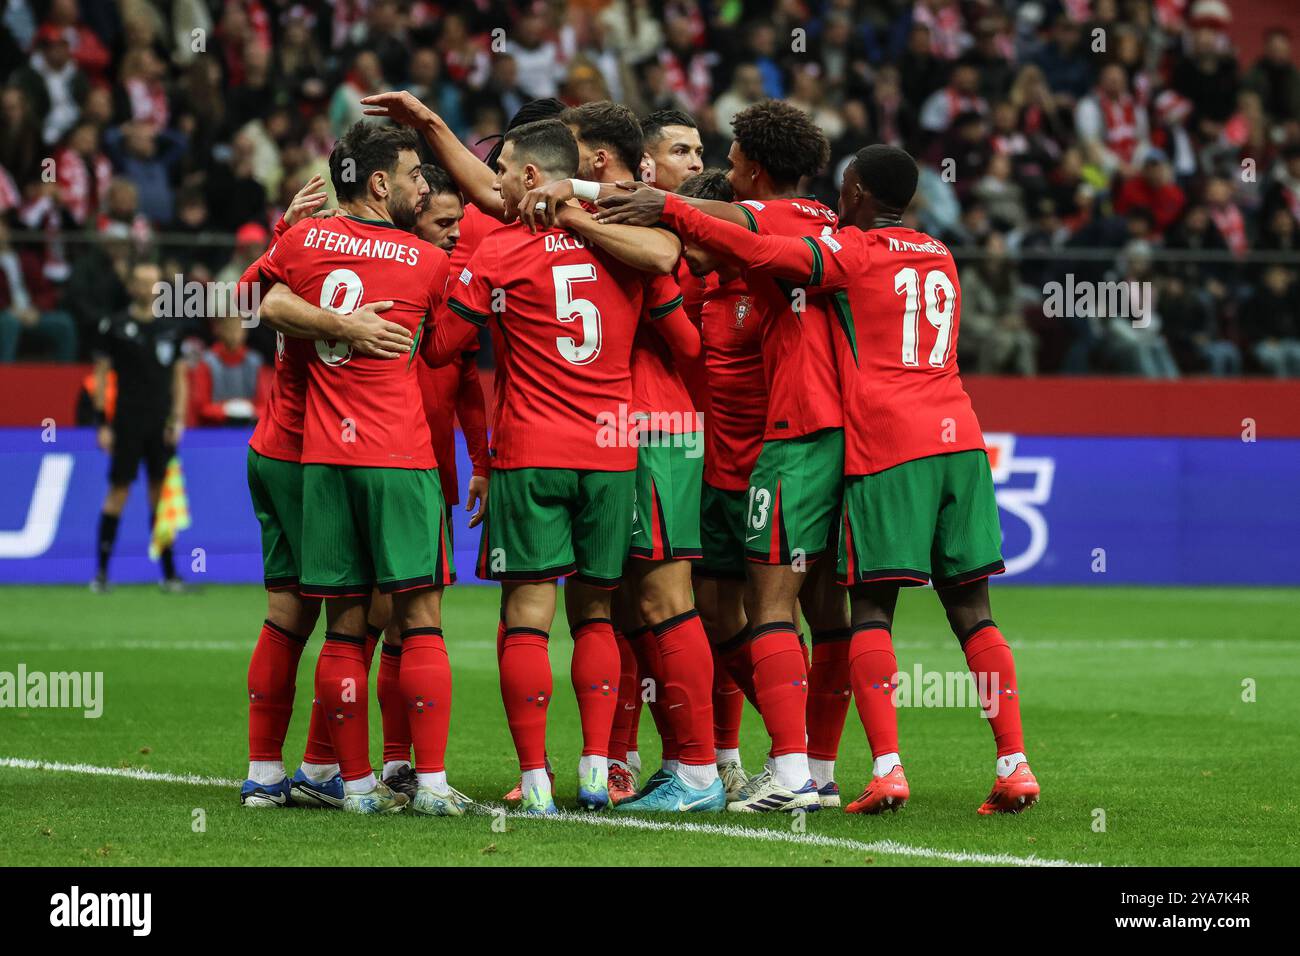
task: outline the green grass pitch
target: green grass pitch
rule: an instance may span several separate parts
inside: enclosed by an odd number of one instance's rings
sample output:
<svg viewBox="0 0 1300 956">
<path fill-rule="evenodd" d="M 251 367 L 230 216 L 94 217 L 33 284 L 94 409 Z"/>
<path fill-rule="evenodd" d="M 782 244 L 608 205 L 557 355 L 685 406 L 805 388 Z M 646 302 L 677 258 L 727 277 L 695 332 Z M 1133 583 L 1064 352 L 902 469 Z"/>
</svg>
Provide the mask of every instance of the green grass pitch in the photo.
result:
<svg viewBox="0 0 1300 956">
<path fill-rule="evenodd" d="M 903 751 L 914 799 L 902 813 L 869 819 L 827 810 L 801 818 L 700 815 L 632 821 L 607 813 L 566 819 L 362 817 L 300 809 L 244 811 L 233 788 L 209 781 L 242 779 L 246 768 L 245 676 L 249 651 L 264 613 L 264 594 L 256 587 L 211 587 L 191 597 L 162 596 L 153 588 L 122 588 L 104 597 L 73 588 L 0 588 L 0 671 L 103 671 L 104 711 L 97 720 L 64 709 L 0 710 L 0 865 L 347 864 L 421 865 L 907 865 L 1049 861 L 1113 865 L 1300 864 L 1300 737 L 1300 643 L 1295 640 L 1300 597 L 1295 590 L 994 587 L 994 615 L 1016 650 L 1028 751 L 1045 793 L 1040 804 L 1022 817 L 981 818 L 974 812 L 992 780 L 992 740 L 985 722 L 973 709 L 913 708 L 899 712 Z M 497 591 L 462 585 L 448 591 L 443 618 L 456 681 L 448 769 L 452 783 L 479 799 L 498 800 L 518 774 L 498 692 L 494 649 Z M 965 664 L 932 592 L 904 593 L 894 631 L 901 670 L 959 671 Z M 548 747 L 557 766 L 557 801 L 573 806 L 579 738 L 576 707 L 567 688 L 569 639 L 561 623 L 551 639 L 556 688 Z M 870 760 L 856 710 L 850 710 L 836 775 L 848 799 L 860 791 Z M 320 625 L 300 671 L 297 707 L 285 755 L 291 771 L 301 753 Z M 762 763 L 764 733 L 756 714 L 746 711 L 741 750 L 751 772 Z M 201 778 L 198 782 L 92 774 L 90 768 L 136 769 Z M 639 737 L 647 774 L 658 756 L 655 732 L 646 712 Z M 79 766 L 73 770 L 32 769 L 25 761 Z M 378 718 L 372 697 L 373 758 L 378 759 Z M 1253 680 L 1255 701 L 1243 700 L 1243 687 Z"/>
</svg>

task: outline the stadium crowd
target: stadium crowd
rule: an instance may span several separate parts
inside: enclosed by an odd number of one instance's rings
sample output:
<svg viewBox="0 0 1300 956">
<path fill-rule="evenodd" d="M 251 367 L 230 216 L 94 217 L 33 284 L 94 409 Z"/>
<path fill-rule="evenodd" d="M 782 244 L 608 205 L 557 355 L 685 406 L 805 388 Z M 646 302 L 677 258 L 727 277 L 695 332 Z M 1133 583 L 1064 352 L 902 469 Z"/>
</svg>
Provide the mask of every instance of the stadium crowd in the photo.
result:
<svg viewBox="0 0 1300 956">
<path fill-rule="evenodd" d="M 523 101 L 553 95 L 571 104 L 613 98 L 643 114 L 663 106 L 685 109 L 699 122 L 709 166 L 724 165 L 733 115 L 765 97 L 783 98 L 809 112 L 832 142 L 831 164 L 806 189 L 834 207 L 839 177 L 855 149 L 874 140 L 901 146 L 922 160 L 922 181 L 909 218 L 953 247 L 962 268 L 962 368 L 972 372 L 1019 374 L 1107 372 L 1165 378 L 1185 374 L 1300 376 L 1300 74 L 1286 27 L 1271 29 L 1258 62 L 1241 62 L 1228 41 L 1229 6 L 1222 0 L 779 0 L 572 0 L 565 2 L 386 0 L 2 0 L 0 26 L 0 362 L 37 358 L 71 361 L 94 355 L 100 319 L 127 306 L 130 263 L 143 253 L 186 282 L 232 282 L 266 245 L 272 226 L 297 188 L 325 166 L 336 137 L 362 117 L 361 96 L 389 89 L 409 89 L 440 114 L 482 156 Z M 227 413 L 202 402 L 204 367 L 261 362 L 275 346 L 270 332 L 194 317 L 190 346 L 196 382 L 192 422 L 219 423 Z M 1051 285 L 1124 281 L 1150 282 L 1144 321 L 1094 308 L 1044 309 Z"/>
</svg>

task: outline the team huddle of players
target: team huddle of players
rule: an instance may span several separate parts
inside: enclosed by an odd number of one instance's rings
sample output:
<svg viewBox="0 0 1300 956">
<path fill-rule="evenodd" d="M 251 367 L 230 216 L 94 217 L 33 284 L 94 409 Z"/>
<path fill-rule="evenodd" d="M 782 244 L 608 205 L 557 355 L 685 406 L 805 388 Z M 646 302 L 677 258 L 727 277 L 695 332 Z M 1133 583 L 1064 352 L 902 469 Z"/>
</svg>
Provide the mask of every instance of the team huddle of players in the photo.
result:
<svg viewBox="0 0 1300 956">
<path fill-rule="evenodd" d="M 865 146 L 847 166 L 837 212 L 797 194 L 800 182 L 827 164 L 827 139 L 804 113 L 779 101 L 762 101 L 736 116 L 727 172 L 702 170 L 700 137 L 689 115 L 663 110 L 641 122 L 621 104 L 533 101 L 520 110 L 485 166 L 429 108 L 407 93 L 384 93 L 362 102 L 393 125 L 357 124 L 337 144 L 329 163 L 339 211 L 311 216 L 326 198 L 309 182 L 277 228 L 274 244 L 244 275 L 262 290 L 260 317 L 281 333 L 271 400 L 249 446 L 249 486 L 262 531 L 269 610 L 249 667 L 250 771 L 240 795 L 245 806 L 324 805 L 355 811 L 459 816 L 480 806 L 449 783 L 445 765 L 453 681 L 442 630 L 441 593 L 453 580 L 448 513 L 457 496 L 451 421 L 459 417 L 474 466 L 466 503 L 482 526 L 477 575 L 502 584 L 497 646 L 502 700 L 522 771 L 513 799 L 529 814 L 557 813 L 545 731 L 553 687 L 548 647 L 562 577 L 582 738 L 576 802 L 583 810 L 768 812 L 841 806 L 834 765 L 850 702 L 855 702 L 874 756 L 869 780 L 847 813 L 898 810 L 910 796 L 899 753 L 891 625 L 899 586 L 933 583 L 977 683 L 997 747 L 995 784 L 979 813 L 1020 812 L 1040 793 L 1025 756 L 1012 651 L 991 617 L 986 578 L 1002 570 L 997 509 L 982 434 L 955 367 L 960 301 L 955 264 L 944 245 L 901 224 L 918 179 L 915 161 L 895 147 Z M 298 660 L 324 603 L 326 622 L 304 759 L 291 779 L 282 763 Z M 771 741 L 765 768 L 751 776 L 742 767 L 737 736 L 746 699 L 761 716 Z M 474 355 L 480 328 L 491 332 L 497 368 L 490 441 Z M 382 641 L 377 687 L 384 737 L 383 772 L 376 777 L 369 756 L 368 671 Z M 637 736 L 644 703 L 662 740 L 662 765 L 642 782 Z M 441 165 L 420 165 L 418 133 Z"/>
</svg>

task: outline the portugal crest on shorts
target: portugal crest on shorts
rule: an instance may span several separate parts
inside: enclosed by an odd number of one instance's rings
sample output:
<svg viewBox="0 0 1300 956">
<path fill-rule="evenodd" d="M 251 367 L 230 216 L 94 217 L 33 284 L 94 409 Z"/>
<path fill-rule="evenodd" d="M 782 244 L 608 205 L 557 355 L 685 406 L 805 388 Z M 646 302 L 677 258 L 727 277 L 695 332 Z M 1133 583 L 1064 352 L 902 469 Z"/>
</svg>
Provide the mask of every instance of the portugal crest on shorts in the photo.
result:
<svg viewBox="0 0 1300 956">
<path fill-rule="evenodd" d="M 733 313 L 735 321 L 734 328 L 744 328 L 744 323 L 751 310 L 751 299 L 747 296 L 741 296 L 735 303 L 733 309 Z"/>
<path fill-rule="evenodd" d="M 157 359 L 160 365 L 169 366 L 173 361 L 175 354 L 175 345 L 170 339 L 159 339 L 155 345 L 155 350 Z"/>
</svg>

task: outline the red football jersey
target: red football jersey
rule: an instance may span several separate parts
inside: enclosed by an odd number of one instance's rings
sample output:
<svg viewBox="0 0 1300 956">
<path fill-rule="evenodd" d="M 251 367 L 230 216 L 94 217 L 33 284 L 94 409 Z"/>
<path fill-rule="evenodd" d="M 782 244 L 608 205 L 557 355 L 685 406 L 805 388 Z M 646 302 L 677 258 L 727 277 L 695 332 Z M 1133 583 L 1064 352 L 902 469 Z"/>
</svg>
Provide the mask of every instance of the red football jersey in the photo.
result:
<svg viewBox="0 0 1300 956">
<path fill-rule="evenodd" d="M 493 468 L 547 467 L 586 470 L 624 471 L 636 468 L 635 424 L 630 417 L 632 344 L 643 309 L 666 306 L 647 293 L 647 276 L 588 245 L 582 238 L 557 228 L 535 234 L 516 222 L 494 231 L 483 239 L 467 267 L 452 284 L 438 322 L 470 322 L 491 327 L 498 363 L 496 405 L 489 451 Z"/>
<path fill-rule="evenodd" d="M 307 364 L 314 353 L 314 344 L 310 340 L 288 337 L 277 331 L 275 362 L 266 404 L 257 422 L 249 443 L 254 451 L 266 457 L 287 461 L 297 462 L 301 460 L 307 386 Z M 269 249 L 243 273 L 239 284 L 257 282 L 265 293 L 275 283 L 262 271 Z M 289 227 L 283 219 L 276 223 L 272 241 L 278 240 Z"/>
<path fill-rule="evenodd" d="M 683 306 L 683 298 L 679 287 L 672 276 L 649 276 L 645 278 L 649 296 L 642 322 L 635 335 L 631 361 L 633 388 L 632 410 L 634 417 L 645 420 L 648 431 L 664 434 L 678 434 L 698 431 L 696 410 L 677 367 L 675 358 L 669 346 L 654 324 Z"/>
<path fill-rule="evenodd" d="M 960 377 L 957 360 L 961 297 L 956 266 L 947 246 L 926 234 L 903 227 L 863 230 L 851 228 L 818 240 L 823 252 L 821 286 L 838 291 L 832 298 L 839 330 L 836 346 L 844 398 L 846 439 L 845 474 L 869 475 L 917 458 L 985 447 L 982 431 Z"/>
<path fill-rule="evenodd" d="M 422 361 L 415 362 L 424 411 L 445 500 L 450 506 L 460 502 L 455 449 L 455 424 L 458 419 L 466 440 L 474 475 L 488 475 L 488 465 L 484 398 L 476 364 L 476 350 L 468 350 L 448 364 L 432 368 Z"/>
<path fill-rule="evenodd" d="M 450 255 L 449 280 L 454 280 L 461 273 L 484 238 L 504 225 L 500 220 L 484 212 L 472 203 L 466 203 L 460 225 L 460 233 L 457 242 Z"/>
<path fill-rule="evenodd" d="M 810 297 L 803 302 L 802 312 L 793 309 L 787 285 L 763 273 L 744 276 L 762 327 L 761 336 L 768 406 L 764 440 L 799 437 L 829 427 L 843 425 L 842 405 L 831 333 L 830 317 L 826 302 Z M 815 199 L 782 198 L 769 200 L 747 200 L 736 204 L 746 217 L 751 231 L 761 235 L 814 236 L 833 233 L 837 225 L 837 214 Z"/>
<path fill-rule="evenodd" d="M 348 344 L 319 340 L 313 343 L 315 355 L 307 364 L 309 374 L 302 458 L 303 463 L 423 469 L 436 467 L 415 370 L 419 340 L 442 300 L 449 258 L 440 249 L 390 224 L 342 215 L 327 219 L 307 219 L 290 229 L 267 254 L 263 272 L 269 280 L 285 282 L 299 297 L 341 313 L 353 312 L 367 302 L 387 299 L 395 302 L 383 317 L 408 329 L 417 339 L 415 348 L 405 359 L 380 359 L 354 353 Z"/>
<path fill-rule="evenodd" d="M 956 361 L 960 316 L 960 290 L 956 269 L 947 246 L 926 234 L 902 227 L 862 230 L 852 227 L 818 238 L 750 237 L 738 226 L 710 217 L 671 195 L 665 206 L 664 219 L 688 239 L 745 262 L 751 274 L 760 271 L 808 288 L 811 294 L 820 288 L 832 307 L 836 323 L 835 348 L 844 401 L 846 475 L 872 474 L 918 458 L 986 447 L 981 430 L 960 378 Z"/>
<path fill-rule="evenodd" d="M 701 310 L 701 326 L 708 392 L 710 396 L 710 413 L 706 418 L 704 481 L 716 488 L 734 491 L 745 491 L 764 438 L 767 405 L 760 323 L 744 280 L 738 277 L 719 286 L 716 273 L 707 279 Z"/>
<path fill-rule="evenodd" d="M 697 411 L 707 421 L 710 400 L 705 365 L 706 355 L 703 347 L 694 359 L 687 360 L 677 356 L 678 372 L 689 396 Z M 691 323 L 699 330 L 701 326 L 701 312 L 705 290 L 705 281 L 692 275 L 684 258 L 679 261 L 676 280 L 683 296 L 683 309 Z"/>
</svg>

